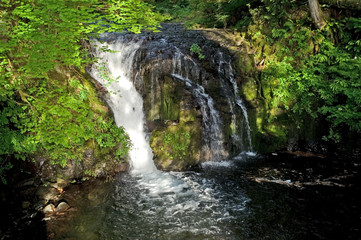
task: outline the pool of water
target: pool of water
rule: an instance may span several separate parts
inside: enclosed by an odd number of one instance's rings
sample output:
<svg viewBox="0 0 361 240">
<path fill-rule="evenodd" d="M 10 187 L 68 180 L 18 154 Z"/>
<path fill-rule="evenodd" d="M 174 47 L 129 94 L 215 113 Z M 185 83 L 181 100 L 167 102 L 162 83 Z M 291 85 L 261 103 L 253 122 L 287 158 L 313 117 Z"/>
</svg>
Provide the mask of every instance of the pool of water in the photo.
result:
<svg viewBox="0 0 361 240">
<path fill-rule="evenodd" d="M 100 239 L 104 240 L 121 239 L 361 239 L 361 182 L 360 171 L 361 165 L 354 160 L 342 160 L 309 157 L 305 158 L 287 154 L 267 157 L 247 154 L 243 154 L 231 160 L 220 162 L 212 162 L 204 164 L 194 171 L 182 172 L 160 172 L 140 175 L 120 174 L 111 182 L 96 181 L 72 186 L 65 190 L 65 196 L 76 211 L 72 212 L 72 217 L 60 223 L 55 220 L 48 223 L 52 239 Z"/>
</svg>

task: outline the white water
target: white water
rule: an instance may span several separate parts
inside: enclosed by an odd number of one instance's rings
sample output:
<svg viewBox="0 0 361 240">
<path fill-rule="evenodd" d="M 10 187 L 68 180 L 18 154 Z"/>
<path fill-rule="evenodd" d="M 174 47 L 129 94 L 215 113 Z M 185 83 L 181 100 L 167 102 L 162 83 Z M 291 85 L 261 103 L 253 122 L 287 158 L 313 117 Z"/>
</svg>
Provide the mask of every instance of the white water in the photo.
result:
<svg viewBox="0 0 361 240">
<path fill-rule="evenodd" d="M 237 119 L 236 113 L 234 107 L 234 99 L 231 94 L 227 94 L 226 92 L 226 96 L 229 107 L 232 114 L 231 120 L 232 136 L 232 137 L 235 141 L 236 142 L 241 142 L 242 140 L 242 132 L 241 132 L 238 130 Z M 218 70 L 219 78 L 221 85 L 223 89 L 226 89 L 224 76 L 225 74 L 223 71 L 225 70 L 223 66 L 225 63 L 223 59 L 223 55 L 222 52 L 219 52 L 220 60 L 219 59 Z"/>
<path fill-rule="evenodd" d="M 209 141 L 209 145 L 206 148 L 205 152 L 212 155 L 206 158 L 216 161 L 223 159 L 227 154 L 223 147 L 223 135 L 219 125 L 221 125 L 220 118 L 218 113 L 214 107 L 213 100 L 209 95 L 205 93 L 204 88 L 198 84 L 194 83 L 188 79 L 181 76 L 177 74 L 172 74 L 173 77 L 179 80 L 184 82 L 187 86 L 192 88 L 192 92 L 197 100 L 201 107 L 203 125 L 204 129 L 203 131 L 205 139 Z"/>
<path fill-rule="evenodd" d="M 140 201 L 136 203 L 139 207 L 148 206 L 144 214 L 153 214 L 160 211 L 165 211 L 165 218 L 177 218 L 178 214 L 192 215 L 192 211 L 200 211 L 206 214 L 213 213 L 203 220 L 207 226 L 216 217 L 224 220 L 229 218 L 229 214 L 222 201 L 216 199 L 223 199 L 213 184 L 208 184 L 206 179 L 189 178 L 184 173 L 165 173 L 157 170 L 153 161 L 153 154 L 144 128 L 145 124 L 145 118 L 143 110 L 143 99 L 136 90 L 132 82 L 133 77 L 142 78 L 133 68 L 136 54 L 142 41 L 126 41 L 119 36 L 115 41 L 102 44 L 97 42 L 93 54 L 101 60 L 90 69 L 90 74 L 110 92 L 107 102 L 114 114 L 115 121 L 118 126 L 123 126 L 131 139 L 133 146 L 129 154 L 132 175 L 139 191 Z M 193 71 L 197 75 L 198 68 L 193 61 L 184 58 L 178 50 L 173 60 L 173 77 L 183 82 L 191 89 L 194 96 L 200 104 L 205 137 L 208 144 L 206 151 L 212 155 L 208 159 L 223 160 L 226 153 L 223 148 L 223 139 L 220 118 L 214 107 L 213 100 L 204 90 L 202 86 L 176 73 L 181 73 L 183 69 Z M 242 210 L 246 200 L 242 195 L 233 205 L 232 209 Z M 203 167 L 232 167 L 231 162 L 221 162 L 217 165 L 207 164 Z M 112 78 L 117 80 L 110 83 L 103 77 L 105 72 Z M 177 231 L 182 231 L 190 228 L 182 223 Z M 191 230 L 205 232 L 209 230 L 196 227 Z M 106 47 L 114 52 L 105 52 L 99 49 Z M 152 79 L 152 87 L 156 87 L 156 79 Z M 183 64 L 186 59 L 191 65 Z M 215 213 L 212 209 L 218 209 Z M 162 207 L 158 206 L 161 201 Z"/>
<path fill-rule="evenodd" d="M 119 38 L 113 43 L 106 43 L 102 44 L 96 41 L 97 49 L 92 53 L 101 60 L 90 69 L 90 74 L 110 92 L 109 97 L 107 101 L 114 114 L 115 121 L 118 126 L 123 126 L 131 139 L 133 146 L 129 154 L 132 173 L 156 173 L 156 168 L 153 162 L 153 154 L 148 142 L 144 128 L 145 119 L 143 109 L 143 99 L 137 91 L 130 80 L 132 76 L 132 70 L 134 55 L 142 42 L 131 42 L 125 43 Z M 110 84 L 102 75 L 107 70 L 111 78 L 116 80 Z M 106 52 L 99 50 L 104 46 L 115 52 Z M 100 69 L 105 66 L 105 71 Z"/>
<path fill-rule="evenodd" d="M 144 128 L 145 124 L 145 118 L 143 108 L 143 99 L 136 90 L 131 80 L 132 78 L 134 57 L 141 43 L 136 41 L 126 42 L 122 38 L 118 38 L 115 42 L 102 44 L 95 41 L 96 48 L 93 54 L 100 59 L 98 63 L 92 67 L 89 73 L 111 93 L 107 101 L 114 114 L 115 121 L 118 126 L 123 126 L 130 138 L 133 146 L 129 154 L 132 176 L 136 177 L 137 185 L 143 195 L 143 199 L 148 199 L 150 196 L 153 200 L 167 198 L 177 198 L 184 195 L 194 195 L 195 193 L 186 182 L 179 179 L 172 174 L 162 172 L 157 170 L 153 161 L 153 154 Z M 101 67 L 105 67 L 110 77 L 117 80 L 110 84 L 104 77 Z M 104 46 L 115 52 L 106 52 L 99 50 Z M 188 202 L 184 202 L 182 207 L 187 208 L 191 207 Z M 178 206 L 168 206 L 173 208 Z"/>
<path fill-rule="evenodd" d="M 107 101 L 114 114 L 115 120 L 118 126 L 123 126 L 130 137 L 133 147 L 130 152 L 131 173 L 138 189 L 140 200 L 136 203 L 140 207 L 147 206 L 144 215 L 154 214 L 160 211 L 165 211 L 165 218 L 178 218 L 179 214 L 193 216 L 193 211 L 200 211 L 206 213 L 213 213 L 208 217 L 197 221 L 208 225 L 216 216 L 220 219 L 229 219 L 229 213 L 215 197 L 222 198 L 207 180 L 189 178 L 182 173 L 166 173 L 157 170 L 153 162 L 153 155 L 144 128 L 145 119 L 143 111 L 143 101 L 130 79 L 132 80 L 134 55 L 142 42 L 126 42 L 119 38 L 115 42 L 102 44 L 95 42 L 97 46 L 93 54 L 101 60 L 91 68 L 90 74 L 110 92 L 117 92 L 117 94 L 110 94 Z M 203 87 L 173 73 L 173 76 L 184 82 L 193 89 L 193 93 L 202 107 L 203 116 L 206 130 L 211 139 L 210 150 L 213 154 L 213 158 L 221 158 L 222 136 L 218 135 L 220 126 L 219 117 L 213 106 L 213 99 L 205 93 Z M 181 222 L 178 229 L 172 231 L 179 231 L 190 230 L 196 232 L 212 231 L 198 227 L 191 229 Z M 104 78 L 103 71 L 100 71 L 101 67 L 105 67 L 111 77 L 118 80 L 109 84 Z M 243 197 L 234 206 L 239 210 L 243 208 L 245 201 Z M 113 53 L 98 50 L 103 46 L 117 52 Z M 211 210 L 216 208 L 218 212 Z M 158 206 L 161 201 L 162 205 Z"/>
<path fill-rule="evenodd" d="M 239 97 L 238 92 L 238 87 L 236 82 L 234 78 L 233 69 L 230 63 L 225 61 L 222 52 L 219 52 L 220 61 L 220 65 L 218 71 L 225 70 L 223 71 L 228 72 L 228 78 L 233 88 L 235 101 L 238 106 L 240 107 L 244 117 L 245 121 L 247 136 L 247 138 L 249 146 L 249 151 L 251 152 L 253 151 L 251 135 L 251 129 L 249 123 L 247 110 L 241 98 Z M 226 68 L 229 68 L 227 69 L 223 69 L 222 70 L 221 65 L 225 64 Z"/>
<path fill-rule="evenodd" d="M 134 57 L 142 42 L 136 41 L 126 42 L 119 38 L 115 42 L 102 44 L 95 42 L 97 46 L 93 53 L 100 61 L 90 69 L 90 74 L 110 92 L 114 92 L 118 94 L 110 94 L 107 101 L 114 114 L 115 120 L 118 126 L 123 126 L 131 139 L 133 146 L 129 154 L 131 166 L 131 175 L 129 179 L 130 186 L 137 189 L 133 191 L 126 191 L 125 193 L 141 218 L 136 221 L 141 223 L 150 221 L 152 225 L 158 222 L 167 226 L 164 230 L 167 234 L 176 236 L 180 233 L 198 235 L 215 235 L 222 234 L 223 223 L 231 221 L 243 212 L 248 201 L 241 189 L 237 189 L 236 197 L 229 193 L 223 191 L 213 179 L 203 177 L 198 173 L 177 173 L 173 172 L 167 173 L 158 171 L 153 162 L 153 155 L 144 129 L 145 119 L 143 111 L 143 99 L 132 84 Z M 221 160 L 223 148 L 223 138 L 220 129 L 220 119 L 213 105 L 213 99 L 205 92 L 203 87 L 182 76 L 173 73 L 173 77 L 182 81 L 191 88 L 194 96 L 200 102 L 204 126 L 210 141 L 209 150 L 217 160 Z M 115 204 L 110 215 L 115 215 L 117 220 L 112 225 L 113 231 L 124 226 L 117 226 L 118 215 L 122 218 L 130 213 L 124 210 L 123 195 L 116 195 L 123 192 L 117 190 L 115 196 Z M 231 161 L 210 164 L 204 164 L 205 168 L 232 167 Z M 105 67 L 111 77 L 117 80 L 109 84 L 105 79 L 100 67 Z M 117 52 L 113 53 L 100 51 L 100 47 L 105 47 Z M 181 67 L 182 62 L 176 61 L 175 68 Z M 122 221 L 122 225 L 127 224 Z"/>
<path fill-rule="evenodd" d="M 203 131 L 204 138 L 208 143 L 203 151 L 205 156 L 203 158 L 217 161 L 221 160 L 227 157 L 228 155 L 223 146 L 224 139 L 223 134 L 221 128 L 222 123 L 218 111 L 214 107 L 214 105 L 212 97 L 205 93 L 204 88 L 200 85 L 194 82 L 189 79 L 189 72 L 191 71 L 191 67 L 195 71 L 195 75 L 198 76 L 199 74 L 199 67 L 191 58 L 187 58 L 178 48 L 174 48 L 176 49 L 172 62 L 173 63 L 172 76 L 177 79 L 185 83 L 187 87 L 191 87 L 193 96 L 197 99 L 197 103 L 201 106 Z M 192 65 L 186 63 L 187 59 Z M 209 156 L 205 155 L 209 154 Z"/>
</svg>

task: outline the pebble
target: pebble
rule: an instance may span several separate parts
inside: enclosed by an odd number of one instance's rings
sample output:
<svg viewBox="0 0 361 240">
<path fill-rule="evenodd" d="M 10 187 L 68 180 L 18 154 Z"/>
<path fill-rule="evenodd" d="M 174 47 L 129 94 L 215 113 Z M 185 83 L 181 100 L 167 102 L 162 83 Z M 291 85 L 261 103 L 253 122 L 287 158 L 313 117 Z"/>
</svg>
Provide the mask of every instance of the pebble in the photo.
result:
<svg viewBox="0 0 361 240">
<path fill-rule="evenodd" d="M 68 210 L 70 207 L 66 202 L 60 202 L 56 208 L 56 212 L 60 212 Z"/>
<path fill-rule="evenodd" d="M 53 213 L 54 212 L 55 206 L 52 204 L 48 204 L 48 205 L 44 207 L 43 212 L 43 213 L 47 214 L 45 213 Z"/>
</svg>

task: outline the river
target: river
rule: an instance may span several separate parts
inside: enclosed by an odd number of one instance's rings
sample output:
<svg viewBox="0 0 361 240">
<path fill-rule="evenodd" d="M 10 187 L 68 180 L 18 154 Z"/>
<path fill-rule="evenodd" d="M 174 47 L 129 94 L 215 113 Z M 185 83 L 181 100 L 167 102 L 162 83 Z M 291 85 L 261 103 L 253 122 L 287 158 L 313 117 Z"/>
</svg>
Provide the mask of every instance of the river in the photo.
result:
<svg viewBox="0 0 361 240">
<path fill-rule="evenodd" d="M 193 239 L 361 239 L 361 211 L 360 164 L 355 159 L 343 157 L 342 161 L 336 158 L 300 157 L 296 155 L 280 153 L 276 156 L 253 156 L 242 154 L 235 158 L 227 161 L 202 164 L 196 171 L 178 172 L 161 172 L 156 176 L 138 177 L 128 173 L 119 174 L 112 182 L 106 182 L 97 180 L 82 184 L 69 186 L 65 191 L 65 197 L 76 211 L 72 215 L 71 219 L 50 221 L 48 230 L 53 232 L 53 239 Z"/>
</svg>

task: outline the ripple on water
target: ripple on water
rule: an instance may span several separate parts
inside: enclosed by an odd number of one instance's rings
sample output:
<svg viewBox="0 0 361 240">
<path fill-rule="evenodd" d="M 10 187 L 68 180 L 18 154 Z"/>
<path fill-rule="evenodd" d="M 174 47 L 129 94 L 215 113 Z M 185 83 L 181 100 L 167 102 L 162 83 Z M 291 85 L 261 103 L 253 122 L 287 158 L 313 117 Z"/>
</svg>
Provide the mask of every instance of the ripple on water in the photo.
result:
<svg viewBox="0 0 361 240">
<path fill-rule="evenodd" d="M 199 174 L 191 172 L 185 173 L 177 173 L 173 172 L 167 173 L 159 172 L 155 175 L 143 176 L 134 176 L 128 175 L 119 180 L 119 184 L 123 187 L 116 187 L 112 199 L 108 201 L 109 205 L 103 222 L 102 231 L 106 235 L 106 239 L 110 239 L 109 234 L 115 239 L 118 234 L 123 234 L 128 231 L 132 231 L 131 235 L 136 231 L 136 236 L 141 240 L 143 235 L 151 239 L 171 239 L 171 237 L 178 239 L 186 239 L 190 237 L 194 239 L 211 239 L 215 236 L 220 236 L 227 233 L 226 224 L 230 221 L 244 210 L 248 199 L 241 191 L 234 193 L 224 194 L 224 189 L 219 187 L 214 179 L 208 179 Z"/>
</svg>

